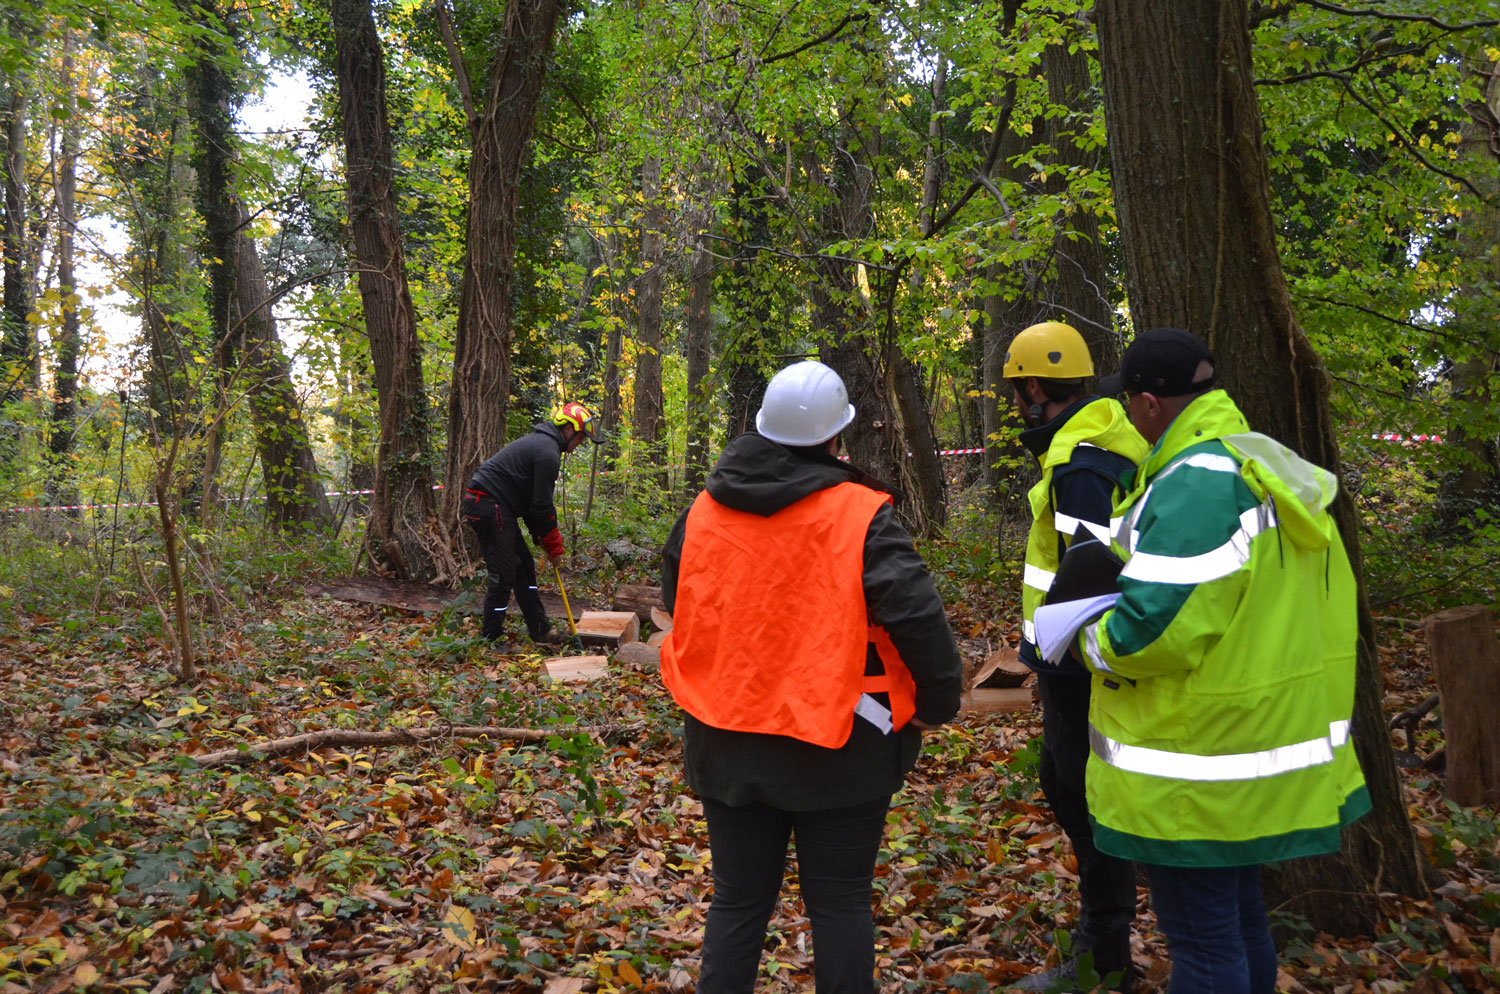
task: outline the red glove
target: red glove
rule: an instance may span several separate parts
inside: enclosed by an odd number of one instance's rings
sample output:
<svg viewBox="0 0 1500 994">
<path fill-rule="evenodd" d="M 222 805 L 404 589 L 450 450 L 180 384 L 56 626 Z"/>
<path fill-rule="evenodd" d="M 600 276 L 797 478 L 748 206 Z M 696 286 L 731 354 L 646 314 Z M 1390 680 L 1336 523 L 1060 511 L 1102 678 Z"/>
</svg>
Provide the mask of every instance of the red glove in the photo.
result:
<svg viewBox="0 0 1500 994">
<path fill-rule="evenodd" d="M 549 556 L 554 559 L 562 559 L 564 552 L 563 541 L 559 529 L 555 527 L 541 539 L 541 543 Z"/>
</svg>

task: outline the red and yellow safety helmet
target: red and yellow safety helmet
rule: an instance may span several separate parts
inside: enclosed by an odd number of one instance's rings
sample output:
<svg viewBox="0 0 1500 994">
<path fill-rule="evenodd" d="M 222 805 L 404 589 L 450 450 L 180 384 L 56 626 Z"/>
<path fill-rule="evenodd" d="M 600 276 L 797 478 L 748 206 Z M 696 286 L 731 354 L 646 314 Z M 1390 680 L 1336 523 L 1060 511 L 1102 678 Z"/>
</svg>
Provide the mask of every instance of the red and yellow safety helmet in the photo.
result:
<svg viewBox="0 0 1500 994">
<path fill-rule="evenodd" d="M 559 426 L 570 426 L 583 434 L 591 442 L 597 444 L 598 440 L 594 430 L 595 416 L 585 405 L 575 402 L 569 402 L 562 405 L 552 417 L 552 423 Z"/>
</svg>

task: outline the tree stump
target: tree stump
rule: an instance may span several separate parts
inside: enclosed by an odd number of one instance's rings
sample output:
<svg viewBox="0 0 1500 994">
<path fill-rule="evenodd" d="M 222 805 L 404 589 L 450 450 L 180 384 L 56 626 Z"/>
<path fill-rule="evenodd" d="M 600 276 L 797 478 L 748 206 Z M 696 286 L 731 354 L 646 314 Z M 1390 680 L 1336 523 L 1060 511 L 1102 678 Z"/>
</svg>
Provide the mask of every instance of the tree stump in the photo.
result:
<svg viewBox="0 0 1500 994">
<path fill-rule="evenodd" d="M 1500 709 L 1500 645 L 1496 639 L 1491 610 L 1478 604 L 1444 610 L 1425 619 L 1426 635 L 1430 655 L 1438 680 L 1446 746 L 1447 777 L 1446 796 L 1464 808 L 1500 802 L 1500 722 L 1495 721 Z"/>
</svg>

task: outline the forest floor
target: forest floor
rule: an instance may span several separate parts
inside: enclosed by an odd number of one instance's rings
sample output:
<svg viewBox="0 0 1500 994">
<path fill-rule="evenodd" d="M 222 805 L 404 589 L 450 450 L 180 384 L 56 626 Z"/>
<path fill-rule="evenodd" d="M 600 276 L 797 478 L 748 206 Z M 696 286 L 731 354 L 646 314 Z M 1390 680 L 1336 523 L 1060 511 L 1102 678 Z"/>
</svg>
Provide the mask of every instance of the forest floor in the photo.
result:
<svg viewBox="0 0 1500 994">
<path fill-rule="evenodd" d="M 285 585 L 260 594 L 215 643 L 195 685 L 173 683 L 155 636 L 30 613 L 0 631 L 0 991 L 200 991 L 688 991 L 693 985 L 711 883 L 701 807 L 681 782 L 677 714 L 653 672 L 617 666 L 611 680 L 580 686 L 548 683 L 536 655 L 500 655 L 475 639 L 472 618 L 410 615 L 309 597 Z M 923 760 L 894 805 L 876 875 L 880 990 L 992 990 L 1058 956 L 1051 933 L 1074 922 L 1073 858 L 1035 782 L 1038 714 L 963 719 L 928 737 Z M 1428 902 L 1389 898 L 1378 934 L 1339 942 L 1301 927 L 1282 951 L 1280 988 L 1289 991 L 1479 991 L 1500 988 L 1500 854 L 1495 811 L 1445 808 L 1438 774 L 1402 774 L 1421 842 L 1448 882 Z M 451 724 L 550 728 L 554 734 L 538 745 L 440 738 L 417 745 L 324 751 L 215 769 L 199 768 L 192 755 L 319 728 L 382 729 Z M 811 990 L 810 934 L 796 892 L 794 863 L 767 941 L 761 991 Z M 1389 713 L 1418 702 L 1433 689 L 1418 629 L 1382 624 Z M 983 586 L 944 582 L 957 633 L 974 646 L 1008 639 L 1014 604 L 993 604 Z M 1135 954 L 1147 992 L 1164 990 L 1169 965 L 1142 888 Z M 599 583 L 581 575 L 568 581 L 575 602 L 604 602 Z M 1424 755 L 1440 744 L 1435 728 L 1417 736 Z"/>
</svg>

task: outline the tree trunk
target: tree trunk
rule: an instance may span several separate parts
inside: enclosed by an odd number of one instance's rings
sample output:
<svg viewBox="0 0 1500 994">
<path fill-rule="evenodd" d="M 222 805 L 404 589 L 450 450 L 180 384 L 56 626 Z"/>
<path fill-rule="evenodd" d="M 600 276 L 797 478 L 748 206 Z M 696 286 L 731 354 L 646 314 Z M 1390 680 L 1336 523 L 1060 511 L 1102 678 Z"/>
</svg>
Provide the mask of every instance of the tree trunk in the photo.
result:
<svg viewBox="0 0 1500 994">
<path fill-rule="evenodd" d="M 340 105 L 345 139 L 349 213 L 380 412 L 380 439 L 376 464 L 375 492 L 366 537 L 372 561 L 381 571 L 403 578 L 425 580 L 452 573 L 446 554 L 433 548 L 424 535 L 434 510 L 430 453 L 430 412 L 423 382 L 421 348 L 407 280 L 394 193 L 383 54 L 368 0 L 332 0 Z"/>
<path fill-rule="evenodd" d="M 237 267 L 237 308 L 234 316 L 240 332 L 247 379 L 249 402 L 266 497 L 266 519 L 281 528 L 292 524 L 330 524 L 331 516 L 304 419 L 277 332 L 270 293 L 255 243 L 246 230 L 250 217 L 239 204 L 235 259 Z"/>
<path fill-rule="evenodd" d="M 1328 378 L 1295 318 L 1278 255 L 1244 0 L 1162 0 L 1158 3 L 1102 0 L 1097 9 L 1116 206 L 1123 240 L 1129 296 L 1136 327 L 1177 326 L 1205 337 L 1220 359 L 1220 382 L 1239 403 L 1253 427 L 1274 436 L 1308 459 L 1338 473 L 1339 457 L 1328 409 Z M 1404 805 L 1382 709 L 1381 680 L 1372 620 L 1361 583 L 1359 614 L 1359 653 L 1353 737 L 1375 810 L 1346 833 L 1341 855 L 1267 867 L 1268 905 L 1304 914 L 1315 927 L 1344 936 L 1366 931 L 1375 924 L 1377 890 L 1423 896 L 1422 867 Z M 1358 520 L 1346 492 L 1333 509 L 1357 576 L 1361 571 Z"/>
<path fill-rule="evenodd" d="M 74 33 L 69 30 L 64 33 L 60 85 L 70 112 L 62 127 L 62 139 L 55 172 L 58 216 L 58 279 L 61 298 L 62 323 L 56 346 L 50 445 L 52 459 L 47 487 L 49 499 L 54 503 L 76 505 L 76 488 L 71 484 L 70 459 L 75 431 L 78 364 L 82 346 L 75 267 L 76 199 L 77 158 L 81 132 L 77 112 L 77 82 L 74 77 Z"/>
<path fill-rule="evenodd" d="M 644 204 L 641 228 L 640 259 L 643 272 L 638 281 L 637 302 L 636 365 L 634 383 L 633 434 L 641 476 L 654 480 L 660 491 L 669 489 L 662 426 L 664 403 L 661 378 L 663 253 L 662 234 L 663 222 L 659 205 L 661 194 L 661 163 L 659 157 L 649 156 L 642 162 L 641 191 Z"/>
<path fill-rule="evenodd" d="M 239 82 L 230 76 L 223 62 L 235 39 L 223 33 L 222 13 L 212 1 L 191 9 L 201 30 L 189 71 L 190 103 L 197 143 L 191 160 L 197 176 L 197 205 L 204 224 L 203 239 L 204 261 L 209 273 L 208 308 L 212 361 L 215 375 L 213 401 L 206 417 L 206 437 L 201 456 L 201 519 L 206 523 L 217 508 L 217 480 L 230 405 L 229 393 L 236 363 L 229 315 L 235 292 L 234 250 L 238 213 L 233 193 L 235 145 L 231 108 Z"/>
<path fill-rule="evenodd" d="M 612 305 L 606 324 L 605 361 L 602 379 L 603 392 L 601 418 L 603 433 L 603 468 L 606 473 L 613 473 L 617 467 L 619 451 L 619 438 L 622 421 L 621 367 L 624 320 Z M 619 301 L 621 292 L 621 275 L 616 261 L 620 258 L 618 233 L 612 232 L 606 237 L 612 301 Z"/>
<path fill-rule="evenodd" d="M 702 488 L 709 467 L 713 401 L 712 392 L 713 382 L 708 376 L 711 359 L 712 303 L 714 257 L 708 250 L 706 234 L 713 225 L 712 207 L 696 211 L 698 221 L 695 227 L 700 233 L 691 258 L 685 330 L 685 347 L 687 364 L 685 472 L 682 489 L 689 500 Z"/>
<path fill-rule="evenodd" d="M 1479 99 L 1467 101 L 1460 134 L 1459 161 L 1473 164 L 1466 172 L 1487 196 L 1462 210 L 1459 221 L 1460 258 L 1473 268 L 1455 300 L 1457 340 L 1477 344 L 1460 346 L 1470 352 L 1455 363 L 1449 375 L 1453 394 L 1449 407 L 1448 445 L 1461 451 L 1456 467 L 1444 479 L 1438 502 L 1442 519 L 1450 526 L 1470 518 L 1477 507 L 1500 505 L 1500 453 L 1496 446 L 1495 399 L 1490 385 L 1500 365 L 1500 338 L 1497 334 L 1495 316 L 1500 307 L 1500 255 L 1494 248 L 1500 241 L 1500 182 L 1496 176 L 1495 159 L 1500 153 L 1500 75 L 1495 62 L 1472 57 L 1465 62 L 1466 76 L 1479 87 Z"/>
<path fill-rule="evenodd" d="M 1098 377 L 1113 373 L 1118 366 L 1120 349 L 1113 322 L 1113 307 L 1107 295 L 1108 277 L 1097 216 L 1066 198 L 1071 207 L 1056 218 L 1046 299 L 1052 302 L 1052 314 L 1079 330 L 1087 343 Z M 1049 169 L 1045 189 L 1048 194 L 1064 197 L 1072 172 L 1103 167 L 1099 153 L 1086 150 L 1077 143 L 1078 132 L 1086 126 L 1086 117 L 1096 110 L 1088 57 L 1082 49 L 1061 42 L 1047 45 L 1041 56 L 1041 71 L 1047 83 L 1049 100 L 1054 106 L 1067 109 L 1065 114 L 1050 113 L 1038 125 L 1038 132 L 1053 150 L 1057 168 Z"/>
<path fill-rule="evenodd" d="M 478 465 L 504 443 L 510 390 L 514 264 L 517 237 L 516 217 L 522 171 L 542 91 L 561 6 L 560 0 L 507 0 L 501 40 L 490 64 L 490 75 L 482 104 L 476 107 L 470 124 L 473 143 L 469 172 L 470 200 L 449 406 L 447 458 L 442 523 L 459 521 L 464 487 Z"/>
<path fill-rule="evenodd" d="M 758 250 L 745 247 L 768 245 L 770 238 L 768 204 L 757 183 L 735 178 L 731 191 L 731 212 L 735 233 L 740 241 L 728 280 L 728 323 L 731 339 L 721 353 L 729 369 L 726 377 L 727 439 L 754 429 L 755 419 L 768 382 L 761 364 L 762 344 L 771 320 L 768 295 L 758 289 L 755 281 Z"/>
<path fill-rule="evenodd" d="M 16 80 L 11 92 L 5 123 L 5 173 L 3 242 L 0 247 L 3 258 L 3 308 L 0 312 L 0 406 L 20 398 L 26 380 L 23 369 L 32 359 L 34 334 L 27 318 L 31 308 L 30 288 L 27 278 L 26 214 L 27 206 L 25 179 L 27 94 Z M 20 453 L 18 430 L 8 425 L 0 430 L 0 467 L 9 464 Z"/>
</svg>

